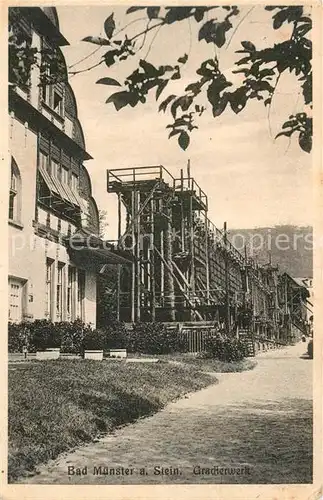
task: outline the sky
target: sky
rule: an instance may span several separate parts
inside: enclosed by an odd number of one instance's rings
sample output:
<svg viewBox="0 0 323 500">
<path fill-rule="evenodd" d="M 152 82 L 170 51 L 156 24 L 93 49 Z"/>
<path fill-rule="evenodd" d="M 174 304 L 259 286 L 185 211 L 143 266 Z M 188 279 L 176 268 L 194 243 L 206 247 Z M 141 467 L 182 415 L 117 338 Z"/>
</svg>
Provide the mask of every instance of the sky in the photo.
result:
<svg viewBox="0 0 323 500">
<path fill-rule="evenodd" d="M 312 185 L 311 156 L 300 149 L 296 137 L 290 141 L 286 138 L 273 139 L 289 115 L 302 110 L 302 97 L 299 93 L 299 87 L 293 75 L 281 78 L 270 111 L 257 101 L 253 101 L 237 116 L 229 109 L 215 119 L 210 114 L 201 116 L 198 130 L 194 130 L 189 148 L 185 151 L 181 150 L 175 138 L 169 140 L 166 125 L 171 122 L 171 117 L 158 112 L 154 96 L 144 104 L 132 109 L 128 106 L 117 112 L 112 104 L 105 104 L 106 99 L 119 88 L 96 84 L 97 79 L 108 76 L 121 81 L 134 70 L 140 57 L 145 57 L 152 38 L 148 37 L 139 56 L 109 68 L 104 65 L 69 78 L 76 96 L 79 118 L 83 127 L 87 150 L 94 158 L 85 163 L 91 176 L 94 196 L 100 209 L 107 211 L 107 234 L 110 240 L 116 238 L 117 216 L 116 196 L 106 192 L 106 169 L 163 164 L 176 178 L 190 159 L 191 173 L 208 196 L 210 219 L 220 228 L 226 220 L 229 228 L 254 228 L 281 224 L 312 225 Z M 196 23 L 184 21 L 168 27 L 157 36 L 147 57 L 152 64 L 174 64 L 185 52 L 189 55 L 182 80 L 175 81 L 173 87 L 164 91 L 165 98 L 171 93 L 179 94 L 187 84 L 197 80 L 196 70 L 204 59 L 214 57 L 215 47 L 202 41 L 197 43 Z M 118 30 L 127 22 L 143 16 L 139 13 L 126 16 L 124 7 L 102 6 L 57 6 L 61 31 L 71 44 L 63 49 L 68 67 L 73 65 L 92 52 L 97 46 L 81 41 L 87 35 L 103 36 L 103 21 L 114 11 Z M 239 26 L 228 46 L 216 50 L 221 69 L 227 74 L 231 74 L 236 50 L 241 49 L 241 40 L 250 40 L 260 47 L 279 41 L 289 33 L 282 30 L 273 31 L 268 11 L 261 6 L 244 6 L 236 22 L 246 16 Z M 98 52 L 76 66 L 71 71 L 85 69 L 97 63 L 104 49 L 100 48 Z M 127 29 L 130 34 L 143 24 L 139 21 Z"/>
</svg>

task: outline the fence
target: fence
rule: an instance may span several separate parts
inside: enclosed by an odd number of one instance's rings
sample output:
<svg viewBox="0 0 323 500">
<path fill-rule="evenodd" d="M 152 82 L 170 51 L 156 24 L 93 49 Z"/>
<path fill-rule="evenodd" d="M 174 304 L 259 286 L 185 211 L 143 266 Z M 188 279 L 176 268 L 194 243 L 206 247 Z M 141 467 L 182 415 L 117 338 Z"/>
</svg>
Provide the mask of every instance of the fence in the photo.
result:
<svg viewBox="0 0 323 500">
<path fill-rule="evenodd" d="M 185 343 L 186 348 L 186 352 L 195 353 L 203 352 L 205 349 L 205 343 L 206 339 L 210 337 L 216 330 L 213 328 L 202 328 L 186 327 L 181 330 L 181 336 Z"/>
</svg>

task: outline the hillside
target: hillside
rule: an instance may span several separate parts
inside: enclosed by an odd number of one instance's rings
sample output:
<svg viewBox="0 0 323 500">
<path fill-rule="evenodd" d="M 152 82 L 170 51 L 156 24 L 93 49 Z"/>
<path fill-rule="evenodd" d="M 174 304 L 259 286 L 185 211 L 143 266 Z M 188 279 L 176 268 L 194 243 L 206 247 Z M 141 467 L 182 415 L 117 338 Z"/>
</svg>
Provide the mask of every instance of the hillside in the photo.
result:
<svg viewBox="0 0 323 500">
<path fill-rule="evenodd" d="M 278 264 L 280 271 L 286 271 L 295 277 L 312 277 L 313 273 L 313 263 L 312 246 L 313 228 L 309 226 L 278 225 L 273 227 L 267 227 L 247 229 L 233 229 L 229 231 L 229 237 L 233 244 L 242 252 L 245 243 L 247 248 L 247 254 L 253 256 L 261 264 L 269 262 L 269 251 L 271 255 L 272 264 Z"/>
</svg>

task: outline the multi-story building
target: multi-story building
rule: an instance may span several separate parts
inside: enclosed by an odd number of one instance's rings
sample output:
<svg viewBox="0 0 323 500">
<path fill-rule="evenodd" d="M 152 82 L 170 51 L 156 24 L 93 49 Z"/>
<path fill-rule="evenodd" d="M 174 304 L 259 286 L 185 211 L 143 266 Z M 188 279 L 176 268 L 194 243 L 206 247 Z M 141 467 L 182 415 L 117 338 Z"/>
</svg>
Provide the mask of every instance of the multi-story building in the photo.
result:
<svg viewBox="0 0 323 500">
<path fill-rule="evenodd" d="M 9 75 L 11 82 L 9 93 L 10 181 L 9 192 L 9 320 L 17 322 L 39 318 L 47 318 L 53 321 L 71 321 L 77 318 L 96 325 L 96 289 L 97 275 L 103 264 L 124 262 L 121 256 L 99 238 L 99 215 L 97 205 L 92 195 L 91 179 L 83 162 L 92 158 L 86 150 L 82 127 L 79 120 L 75 97 L 68 80 L 66 64 L 60 47 L 69 44 L 60 31 L 57 13 L 54 7 L 9 8 Z"/>
</svg>

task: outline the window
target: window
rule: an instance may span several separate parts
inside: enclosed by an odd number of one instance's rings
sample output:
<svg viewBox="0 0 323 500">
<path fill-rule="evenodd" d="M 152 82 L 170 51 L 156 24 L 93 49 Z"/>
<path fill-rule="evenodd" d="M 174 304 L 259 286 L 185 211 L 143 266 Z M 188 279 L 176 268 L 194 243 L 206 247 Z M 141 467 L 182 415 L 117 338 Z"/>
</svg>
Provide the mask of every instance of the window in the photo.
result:
<svg viewBox="0 0 323 500">
<path fill-rule="evenodd" d="M 9 201 L 9 205 L 8 216 L 9 220 L 18 222 L 20 221 L 21 203 L 21 180 L 19 170 L 16 163 L 12 158 L 11 163 L 11 176 L 10 180 Z"/>
<path fill-rule="evenodd" d="M 40 151 L 39 154 L 39 163 L 40 167 L 44 169 L 44 170 L 48 170 L 49 161 L 49 157 L 48 154 L 45 153 Z"/>
<path fill-rule="evenodd" d="M 68 270 L 68 274 L 67 295 L 67 311 L 68 319 L 73 321 L 74 320 L 76 315 L 75 312 L 75 302 L 76 302 L 75 298 L 76 276 L 76 268 L 69 265 Z"/>
<path fill-rule="evenodd" d="M 60 171 L 60 167 L 59 163 L 53 160 L 51 160 L 51 173 L 55 178 L 59 178 Z"/>
<path fill-rule="evenodd" d="M 54 261 L 51 259 L 47 258 L 46 263 L 46 315 L 48 315 L 52 320 L 53 318 L 53 277 Z"/>
<path fill-rule="evenodd" d="M 54 89 L 53 96 L 53 108 L 55 112 L 61 115 L 63 114 L 63 97 L 57 93 Z"/>
<path fill-rule="evenodd" d="M 61 175 L 61 177 L 62 183 L 68 185 L 69 183 L 69 169 L 65 168 L 67 167 L 62 166 Z"/>
<path fill-rule="evenodd" d="M 60 92 L 59 93 L 53 84 L 42 85 L 42 98 L 45 103 L 58 114 L 62 116 L 63 114 L 63 97 Z"/>
<path fill-rule="evenodd" d="M 64 264 L 62 263 L 58 263 L 57 277 L 56 292 L 56 317 L 58 321 L 62 321 L 63 317 L 64 292 Z"/>
<path fill-rule="evenodd" d="M 72 173 L 72 179 L 71 179 L 72 181 L 71 186 L 74 191 L 78 191 L 78 176 L 74 173 Z"/>
<path fill-rule="evenodd" d="M 22 282 L 16 279 L 12 279 L 10 278 L 8 283 L 9 303 L 9 321 L 14 322 L 20 322 L 22 319 Z"/>
<path fill-rule="evenodd" d="M 77 312 L 77 317 L 83 320 L 85 319 L 84 316 L 84 309 L 85 289 L 85 272 L 82 270 L 78 270 L 78 281 Z"/>
</svg>

